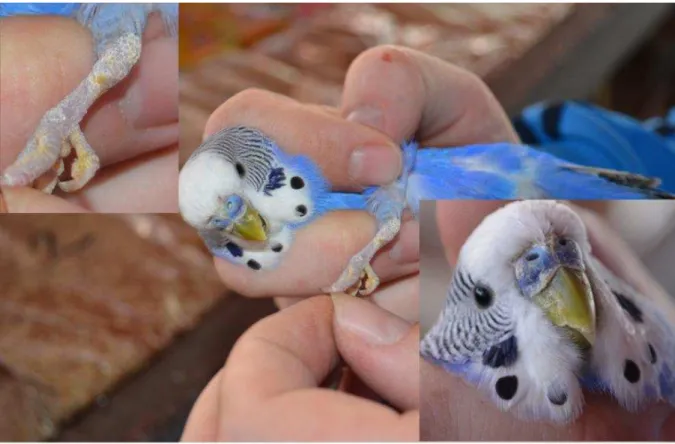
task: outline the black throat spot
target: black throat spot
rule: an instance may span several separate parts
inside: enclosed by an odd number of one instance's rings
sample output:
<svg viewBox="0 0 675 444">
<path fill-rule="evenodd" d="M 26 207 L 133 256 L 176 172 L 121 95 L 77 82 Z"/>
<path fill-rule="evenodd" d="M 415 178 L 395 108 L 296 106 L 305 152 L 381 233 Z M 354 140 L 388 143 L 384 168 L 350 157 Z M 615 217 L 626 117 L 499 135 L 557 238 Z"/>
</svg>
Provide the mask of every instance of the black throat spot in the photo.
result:
<svg viewBox="0 0 675 444">
<path fill-rule="evenodd" d="M 635 303 L 625 295 L 612 291 L 618 302 L 622 308 L 635 322 L 642 323 L 643 321 L 643 313 Z"/>
<path fill-rule="evenodd" d="M 489 348 L 483 355 L 483 364 L 492 368 L 507 367 L 511 366 L 517 361 L 518 353 L 517 338 L 513 335 L 503 341 Z"/>
</svg>

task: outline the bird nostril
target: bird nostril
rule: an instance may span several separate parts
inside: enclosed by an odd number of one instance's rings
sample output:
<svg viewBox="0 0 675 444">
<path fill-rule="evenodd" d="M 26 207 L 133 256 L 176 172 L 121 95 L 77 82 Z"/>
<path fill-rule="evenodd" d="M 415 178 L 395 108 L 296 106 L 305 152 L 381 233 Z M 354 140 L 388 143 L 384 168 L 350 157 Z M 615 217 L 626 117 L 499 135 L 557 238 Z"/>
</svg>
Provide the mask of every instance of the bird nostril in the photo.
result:
<svg viewBox="0 0 675 444">
<path fill-rule="evenodd" d="M 307 213 L 307 207 L 304 205 L 298 205 L 295 210 L 296 210 L 296 213 L 301 216 L 305 216 Z"/>
<path fill-rule="evenodd" d="M 537 253 L 530 253 L 525 257 L 526 261 L 533 261 L 539 258 L 539 254 Z"/>
<path fill-rule="evenodd" d="M 559 238 L 561 239 L 558 239 L 558 244 L 561 246 L 566 246 L 567 244 L 567 239 L 563 238 Z"/>
</svg>

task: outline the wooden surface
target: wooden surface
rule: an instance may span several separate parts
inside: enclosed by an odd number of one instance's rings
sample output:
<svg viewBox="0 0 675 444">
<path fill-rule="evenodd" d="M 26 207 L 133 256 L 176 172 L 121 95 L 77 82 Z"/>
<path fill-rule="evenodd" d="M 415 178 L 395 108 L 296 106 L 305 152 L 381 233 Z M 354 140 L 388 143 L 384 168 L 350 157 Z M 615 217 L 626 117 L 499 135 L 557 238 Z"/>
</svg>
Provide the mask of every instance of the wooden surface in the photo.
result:
<svg viewBox="0 0 675 444">
<path fill-rule="evenodd" d="M 172 344 L 177 336 L 196 327 L 221 298 L 226 289 L 214 270 L 213 261 L 195 232 L 176 215 L 133 215 L 117 216 L 94 214 L 17 215 L 0 215 L 0 361 L 0 440 L 32 441 L 50 438 L 60 431 L 62 423 L 87 407 L 101 393 L 109 390 Z"/>
<path fill-rule="evenodd" d="M 135 375 L 130 375 L 113 393 L 99 398 L 99 402 L 70 422 L 56 440 L 61 441 L 177 441 L 192 406 L 203 388 L 223 365 L 230 350 L 239 336 L 251 325 L 259 319 L 272 313 L 276 310 L 271 300 L 263 299 L 248 299 L 228 294 L 203 320 L 198 328 L 184 335 L 149 365 L 146 369 Z"/>
</svg>

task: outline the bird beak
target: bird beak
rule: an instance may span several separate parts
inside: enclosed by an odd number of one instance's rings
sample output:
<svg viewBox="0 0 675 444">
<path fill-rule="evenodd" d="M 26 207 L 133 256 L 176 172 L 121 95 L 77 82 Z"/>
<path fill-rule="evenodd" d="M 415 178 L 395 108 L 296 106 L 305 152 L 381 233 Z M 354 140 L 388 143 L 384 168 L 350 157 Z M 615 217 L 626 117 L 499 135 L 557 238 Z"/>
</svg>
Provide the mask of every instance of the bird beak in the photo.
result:
<svg viewBox="0 0 675 444">
<path fill-rule="evenodd" d="M 260 214 L 251 205 L 246 205 L 246 212 L 233 225 L 232 232 L 244 240 L 258 242 L 265 242 L 267 238 L 266 224 Z"/>
<path fill-rule="evenodd" d="M 583 349 L 591 347 L 595 340 L 596 321 L 595 304 L 591 285 L 585 270 L 584 259 L 578 246 L 573 240 L 561 245 L 557 237 L 553 236 L 544 243 L 535 244 L 515 260 L 514 266 L 518 285 L 523 295 L 527 297 L 540 308 L 554 325 L 565 330 L 573 341 Z"/>
<path fill-rule="evenodd" d="M 583 348 L 587 348 L 593 345 L 595 340 L 595 305 L 589 281 L 586 275 L 583 271 L 565 268 L 561 266 L 555 273 L 547 286 L 541 291 L 533 296 L 533 302 L 539 306 L 554 325 L 564 328 L 568 331 L 573 341 Z"/>
</svg>

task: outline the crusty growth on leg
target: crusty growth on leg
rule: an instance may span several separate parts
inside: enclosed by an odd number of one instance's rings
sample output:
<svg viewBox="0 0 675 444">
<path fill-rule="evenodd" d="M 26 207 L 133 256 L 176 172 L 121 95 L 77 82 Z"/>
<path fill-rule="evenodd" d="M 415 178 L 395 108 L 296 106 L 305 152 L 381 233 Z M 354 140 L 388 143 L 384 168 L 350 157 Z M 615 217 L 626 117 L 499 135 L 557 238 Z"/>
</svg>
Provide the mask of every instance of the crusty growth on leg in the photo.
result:
<svg viewBox="0 0 675 444">
<path fill-rule="evenodd" d="M 399 231 L 401 226 L 401 220 L 397 217 L 392 217 L 384 222 L 379 228 L 374 238 L 358 253 L 351 258 L 347 267 L 333 285 L 326 290 L 327 293 L 346 293 L 358 296 L 366 296 L 372 293 L 376 289 L 379 284 L 379 279 L 371 267 L 370 263 L 377 252 L 395 238 Z"/>
<path fill-rule="evenodd" d="M 99 97 L 126 77 L 139 59 L 141 50 L 141 37 L 129 32 L 115 40 L 103 50 L 88 76 L 67 96 L 55 107 L 46 112 L 33 135 L 14 163 L 8 167 L 0 179 L 0 184 L 11 186 L 28 186 L 43 174 L 53 168 L 58 172 L 62 172 L 61 164 L 70 151 L 63 148 L 64 143 L 72 143 L 79 157 L 73 166 L 72 180 L 59 184 L 58 175 L 55 181 L 42 190 L 50 193 L 58 183 L 63 191 L 74 191 L 85 185 L 93 176 L 99 165 L 98 158 L 84 138 L 79 125 L 88 110 Z"/>
</svg>

